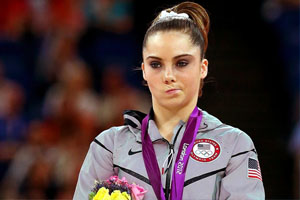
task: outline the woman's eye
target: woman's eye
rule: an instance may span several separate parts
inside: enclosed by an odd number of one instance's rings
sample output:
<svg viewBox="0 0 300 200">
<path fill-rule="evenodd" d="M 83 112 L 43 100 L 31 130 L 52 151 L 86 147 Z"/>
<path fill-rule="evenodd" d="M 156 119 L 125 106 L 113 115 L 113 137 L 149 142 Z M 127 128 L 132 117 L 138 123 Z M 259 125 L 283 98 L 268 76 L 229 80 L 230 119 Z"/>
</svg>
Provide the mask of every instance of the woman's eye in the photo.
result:
<svg viewBox="0 0 300 200">
<path fill-rule="evenodd" d="M 178 63 L 177 61 L 177 66 L 180 67 L 184 67 L 188 65 L 188 62 L 186 61 L 179 61 Z"/>
<path fill-rule="evenodd" d="M 158 62 L 151 62 L 150 65 L 152 68 L 157 68 L 161 67 L 161 64 Z"/>
</svg>

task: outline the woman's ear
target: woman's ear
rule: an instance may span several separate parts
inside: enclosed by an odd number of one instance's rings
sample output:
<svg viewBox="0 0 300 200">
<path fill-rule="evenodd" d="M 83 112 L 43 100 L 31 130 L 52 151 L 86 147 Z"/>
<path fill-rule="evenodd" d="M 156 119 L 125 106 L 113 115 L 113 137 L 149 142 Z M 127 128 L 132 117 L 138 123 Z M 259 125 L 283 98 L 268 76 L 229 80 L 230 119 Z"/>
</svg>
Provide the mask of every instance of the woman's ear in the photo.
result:
<svg viewBox="0 0 300 200">
<path fill-rule="evenodd" d="M 143 78 L 146 82 L 147 80 L 145 70 L 144 62 L 143 64 L 142 62 L 141 67 L 143 74 Z"/>
<path fill-rule="evenodd" d="M 201 64 L 201 69 L 200 67 L 201 71 L 200 69 L 201 76 L 201 79 L 203 79 L 207 76 L 208 70 L 208 60 L 206 59 L 202 59 Z"/>
</svg>

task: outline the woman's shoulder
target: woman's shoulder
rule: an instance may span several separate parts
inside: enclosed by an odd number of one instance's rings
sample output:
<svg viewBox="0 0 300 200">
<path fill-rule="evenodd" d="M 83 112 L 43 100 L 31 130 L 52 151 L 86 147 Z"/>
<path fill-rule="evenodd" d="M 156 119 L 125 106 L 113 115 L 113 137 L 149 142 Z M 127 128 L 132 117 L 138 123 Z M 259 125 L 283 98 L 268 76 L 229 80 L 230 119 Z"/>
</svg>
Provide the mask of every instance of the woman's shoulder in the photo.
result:
<svg viewBox="0 0 300 200">
<path fill-rule="evenodd" d="M 203 129 L 198 131 L 198 139 L 203 142 L 206 138 L 216 143 L 220 146 L 221 149 L 226 149 L 226 153 L 227 152 L 231 155 L 237 155 L 241 153 L 242 152 L 248 152 L 252 151 L 256 153 L 256 149 L 254 144 L 253 141 L 249 135 L 242 130 L 238 128 L 224 123 L 212 115 L 202 110 L 203 114 L 203 118 L 202 123 Z"/>
<path fill-rule="evenodd" d="M 122 126 L 114 126 L 104 130 L 99 133 L 95 138 L 95 140 L 99 140 L 100 142 L 100 140 L 113 139 L 116 135 L 117 134 L 121 133 L 119 132 L 125 132 L 123 131 L 127 129 L 125 125 L 120 125 Z"/>
<path fill-rule="evenodd" d="M 198 133 L 199 131 L 205 135 L 209 135 L 212 137 L 217 137 L 227 141 L 231 143 L 233 142 L 237 142 L 248 143 L 248 144 L 252 143 L 252 139 L 249 135 L 239 128 L 227 124 L 222 122 L 216 117 L 203 110 L 202 109 L 203 117 Z"/>
</svg>

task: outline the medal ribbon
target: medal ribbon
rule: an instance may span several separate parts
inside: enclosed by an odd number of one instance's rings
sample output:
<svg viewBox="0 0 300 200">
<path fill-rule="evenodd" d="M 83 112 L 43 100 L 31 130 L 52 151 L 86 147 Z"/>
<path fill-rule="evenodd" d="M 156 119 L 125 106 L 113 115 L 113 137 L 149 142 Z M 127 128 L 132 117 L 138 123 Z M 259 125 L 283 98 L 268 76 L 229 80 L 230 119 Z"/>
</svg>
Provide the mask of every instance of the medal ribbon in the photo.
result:
<svg viewBox="0 0 300 200">
<path fill-rule="evenodd" d="M 184 180 L 190 153 L 193 147 L 194 142 L 202 119 L 202 113 L 196 106 L 190 116 L 188 120 L 186 128 L 182 139 L 179 148 L 174 167 L 173 172 L 171 191 L 171 200 L 181 200 L 182 198 L 184 184 Z M 149 114 L 142 120 L 142 151 L 144 162 L 150 182 L 158 200 L 165 200 L 165 197 L 161 181 L 160 171 L 156 157 L 153 145 L 147 130 L 148 128 Z"/>
</svg>

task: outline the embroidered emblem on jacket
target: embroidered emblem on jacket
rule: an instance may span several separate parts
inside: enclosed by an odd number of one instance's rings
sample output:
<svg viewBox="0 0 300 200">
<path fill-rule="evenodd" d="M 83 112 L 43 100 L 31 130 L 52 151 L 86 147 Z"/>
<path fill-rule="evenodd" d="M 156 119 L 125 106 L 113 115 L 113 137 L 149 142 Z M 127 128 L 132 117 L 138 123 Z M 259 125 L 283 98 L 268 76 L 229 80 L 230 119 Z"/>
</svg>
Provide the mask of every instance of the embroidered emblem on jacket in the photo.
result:
<svg viewBox="0 0 300 200">
<path fill-rule="evenodd" d="M 262 182 L 262 177 L 259 163 L 256 159 L 252 158 L 249 158 L 248 161 L 248 178 L 257 179 L 261 180 Z"/>
<path fill-rule="evenodd" d="M 199 139 L 195 140 L 193 148 L 191 152 L 191 157 L 196 160 L 200 162 L 210 162 L 216 159 L 220 154 L 221 150 L 220 146 L 216 141 L 209 139 Z"/>
</svg>

